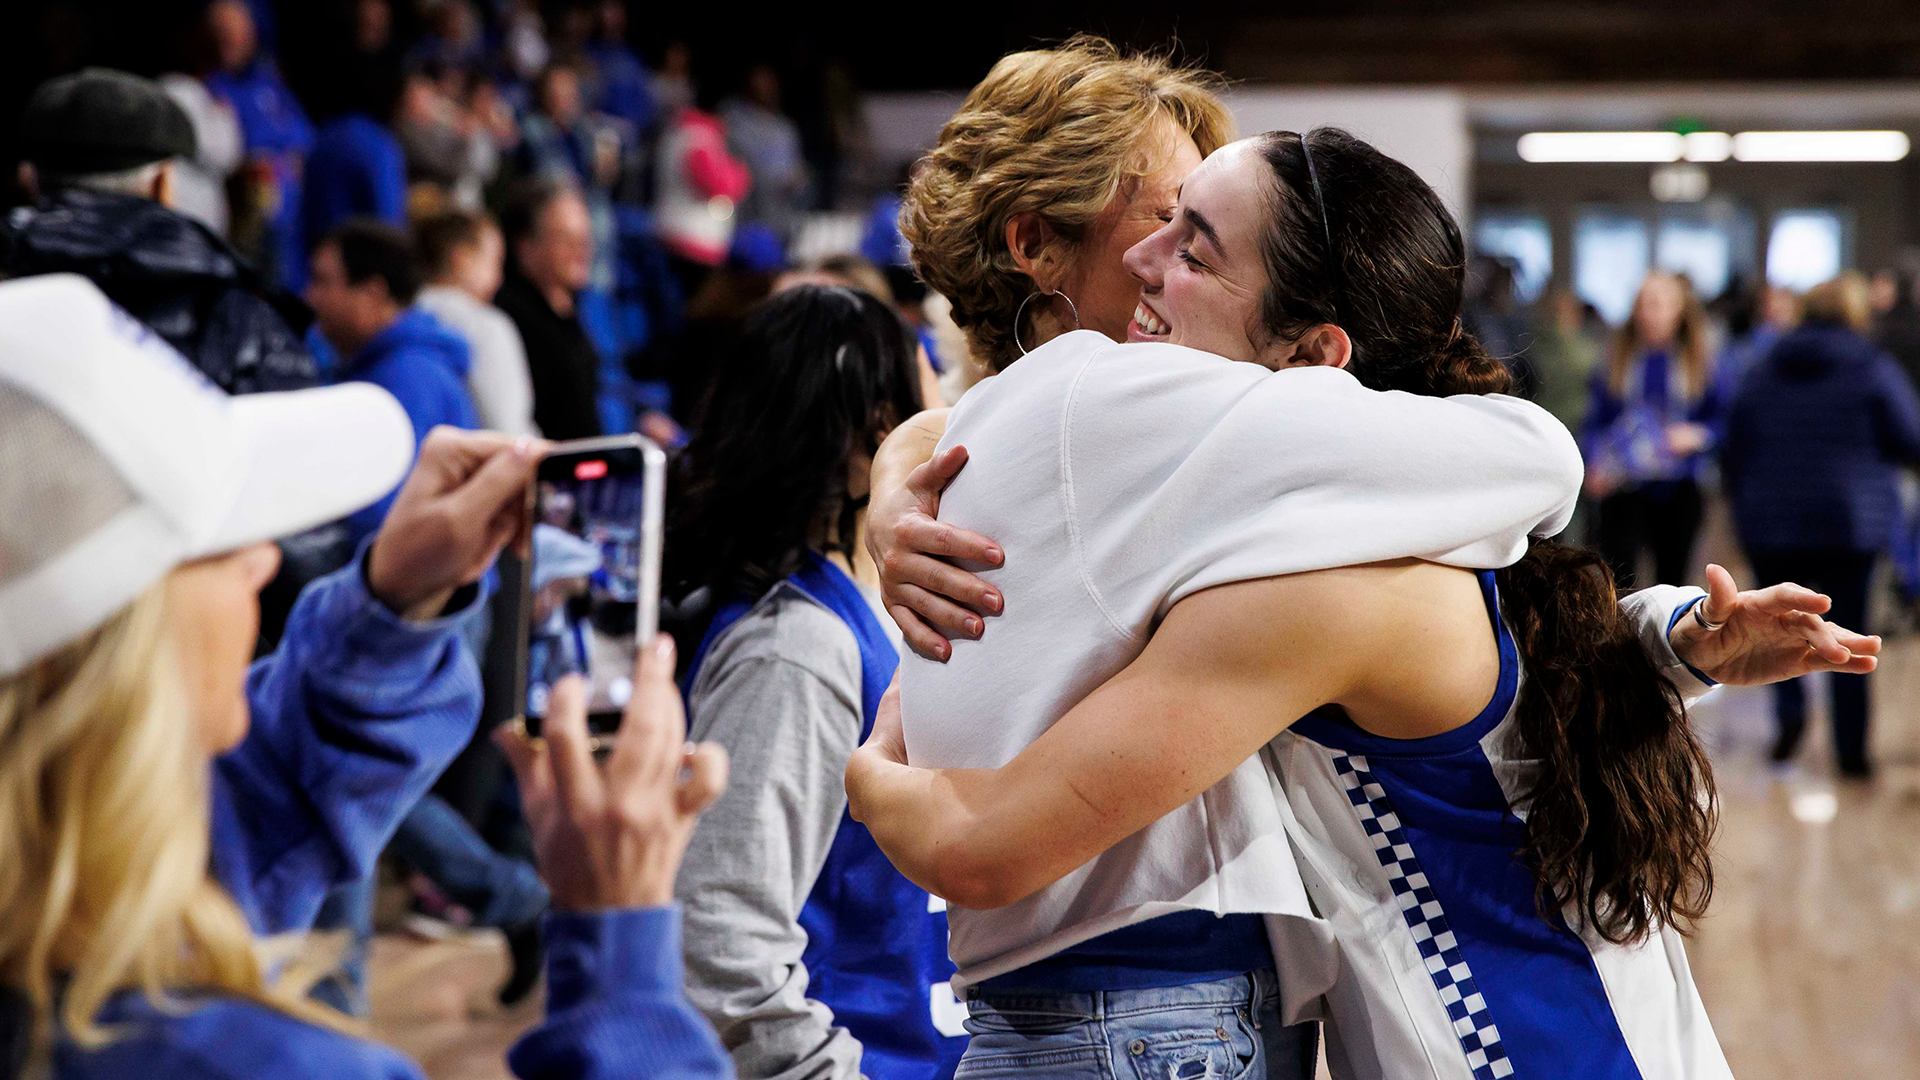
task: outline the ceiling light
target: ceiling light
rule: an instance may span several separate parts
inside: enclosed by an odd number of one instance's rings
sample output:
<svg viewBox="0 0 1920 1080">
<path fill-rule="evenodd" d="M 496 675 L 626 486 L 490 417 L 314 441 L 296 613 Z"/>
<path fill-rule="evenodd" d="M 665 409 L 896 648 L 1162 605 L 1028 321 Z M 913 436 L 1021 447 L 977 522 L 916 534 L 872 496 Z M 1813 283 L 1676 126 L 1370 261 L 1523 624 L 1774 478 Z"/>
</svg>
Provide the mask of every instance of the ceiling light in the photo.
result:
<svg viewBox="0 0 1920 1080">
<path fill-rule="evenodd" d="M 1674 162 L 1682 157 L 1684 142 L 1682 136 L 1675 132 L 1644 131 L 1640 132 L 1535 132 L 1520 136 L 1517 146 L 1520 157 L 1526 162 Z"/>
<path fill-rule="evenodd" d="M 1875 131 L 1752 131 L 1739 133 L 1733 137 L 1731 151 L 1735 160 L 1754 162 L 1888 162 L 1901 160 L 1907 156 L 1910 146 L 1908 135 L 1899 131 L 1879 130 Z"/>
<path fill-rule="evenodd" d="M 1725 132 L 1701 131 L 1684 135 L 1684 159 L 1691 162 L 1719 162 L 1727 160 L 1731 153 L 1732 137 Z"/>
</svg>

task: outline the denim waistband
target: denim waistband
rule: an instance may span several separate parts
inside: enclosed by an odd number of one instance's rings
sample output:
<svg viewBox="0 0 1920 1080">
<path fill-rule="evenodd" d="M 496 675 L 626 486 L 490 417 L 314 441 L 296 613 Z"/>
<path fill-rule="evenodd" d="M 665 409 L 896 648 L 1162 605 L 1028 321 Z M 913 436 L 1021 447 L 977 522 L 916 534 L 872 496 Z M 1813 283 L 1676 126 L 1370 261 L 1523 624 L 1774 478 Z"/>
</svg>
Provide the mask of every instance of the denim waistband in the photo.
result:
<svg viewBox="0 0 1920 1080">
<path fill-rule="evenodd" d="M 974 987 L 967 991 L 967 1000 L 973 1008 L 1095 1019 L 1141 1012 L 1195 1007 L 1248 1005 L 1257 1009 L 1278 997 L 1278 972 L 1270 966 L 1243 975 L 1212 981 L 1165 987 L 1084 992 Z"/>
</svg>

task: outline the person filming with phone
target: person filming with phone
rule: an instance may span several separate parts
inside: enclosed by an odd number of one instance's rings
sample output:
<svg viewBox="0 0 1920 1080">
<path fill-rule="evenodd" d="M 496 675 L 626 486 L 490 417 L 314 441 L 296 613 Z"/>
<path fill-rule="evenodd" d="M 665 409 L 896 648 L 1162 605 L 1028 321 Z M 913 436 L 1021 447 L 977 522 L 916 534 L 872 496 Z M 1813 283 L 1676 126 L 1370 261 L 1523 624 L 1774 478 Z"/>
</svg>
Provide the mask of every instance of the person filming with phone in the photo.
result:
<svg viewBox="0 0 1920 1080">
<path fill-rule="evenodd" d="M 55 274 L 0 285 L 0 808 L 0 911 L 0 1076 L 422 1078 L 420 1068 L 303 992 L 327 962 L 304 932 L 329 887 L 365 875 L 397 820 L 474 731 L 480 695 L 478 674 L 452 626 L 482 598 L 484 573 L 507 543 L 526 544 L 525 494 L 545 446 L 492 434 L 435 430 L 418 455 L 408 417 L 386 391 L 362 384 L 229 399 L 83 278 Z M 731 1071 L 711 1032 L 684 1000 L 672 880 L 696 819 L 723 787 L 727 759 L 717 747 L 686 748 L 669 642 L 642 650 L 624 719 L 603 767 L 588 754 L 584 689 L 576 679 L 556 684 L 544 739 L 501 738 L 519 778 L 556 912 L 548 917 L 549 1013 L 508 1055 L 519 1077 L 724 1077 Z M 349 566 L 310 585 L 298 600 L 278 650 L 252 664 L 258 592 L 279 560 L 270 539 L 354 511 L 386 494 L 405 475 L 389 514 Z"/>
</svg>

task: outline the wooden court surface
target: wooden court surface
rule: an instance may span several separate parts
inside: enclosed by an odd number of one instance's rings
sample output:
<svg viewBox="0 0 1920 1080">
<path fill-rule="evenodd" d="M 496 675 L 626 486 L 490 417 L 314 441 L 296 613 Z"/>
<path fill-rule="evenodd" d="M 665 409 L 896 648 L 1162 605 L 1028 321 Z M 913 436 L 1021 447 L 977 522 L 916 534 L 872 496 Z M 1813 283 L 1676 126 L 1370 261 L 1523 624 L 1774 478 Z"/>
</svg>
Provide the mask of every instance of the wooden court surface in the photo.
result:
<svg viewBox="0 0 1920 1080">
<path fill-rule="evenodd" d="M 1715 901 L 1687 950 L 1712 1021 L 1739 1080 L 1899 1080 L 1920 1077 L 1920 637 L 1894 641 L 1874 684 L 1874 744 L 1882 775 L 1870 785 L 1840 785 L 1831 780 L 1823 692 L 1808 695 L 1816 718 L 1805 743 L 1799 778 L 1777 779 L 1763 763 L 1772 730 L 1768 691 L 1724 688 L 1697 708 L 1695 719 L 1713 754 L 1722 803 Z M 417 1058 L 434 1080 L 505 1080 L 504 1049 L 540 1015 L 535 1001 L 505 1012 L 492 1003 L 491 992 L 507 971 L 504 948 L 497 934 L 476 932 L 438 943 L 386 935 L 376 942 L 370 979 L 377 1034 Z M 1704 547 L 1714 556 L 1713 528 Z"/>
</svg>

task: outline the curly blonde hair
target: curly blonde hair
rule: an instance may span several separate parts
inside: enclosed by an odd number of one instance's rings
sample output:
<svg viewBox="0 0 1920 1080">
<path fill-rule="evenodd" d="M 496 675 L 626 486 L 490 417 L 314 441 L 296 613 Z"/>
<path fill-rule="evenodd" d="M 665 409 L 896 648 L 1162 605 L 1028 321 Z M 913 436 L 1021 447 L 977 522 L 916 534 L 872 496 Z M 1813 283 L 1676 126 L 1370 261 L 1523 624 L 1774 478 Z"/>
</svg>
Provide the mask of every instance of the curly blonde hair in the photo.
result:
<svg viewBox="0 0 1920 1080">
<path fill-rule="evenodd" d="M 1037 213 L 1067 245 L 1077 244 L 1128 183 L 1153 172 L 1152 143 L 1162 116 L 1192 137 L 1203 157 L 1232 139 L 1233 120 L 1218 95 L 1224 80 L 1212 73 L 1176 64 L 1164 54 L 1125 54 L 1105 39 L 1082 34 L 1055 48 L 1008 54 L 973 89 L 931 150 L 916 164 L 900 215 L 900 230 L 910 244 L 912 263 L 926 285 L 950 299 L 954 321 L 966 331 L 975 355 L 998 371 L 1018 358 L 1014 323 L 1020 304 L 1034 290 L 1033 282 L 1017 268 L 1004 239 L 1008 222 L 1023 213 Z"/>
</svg>

